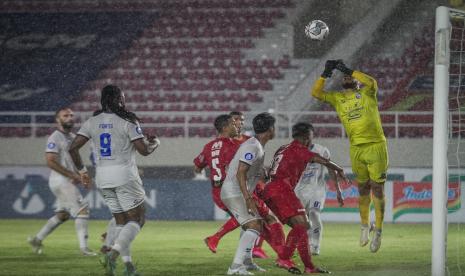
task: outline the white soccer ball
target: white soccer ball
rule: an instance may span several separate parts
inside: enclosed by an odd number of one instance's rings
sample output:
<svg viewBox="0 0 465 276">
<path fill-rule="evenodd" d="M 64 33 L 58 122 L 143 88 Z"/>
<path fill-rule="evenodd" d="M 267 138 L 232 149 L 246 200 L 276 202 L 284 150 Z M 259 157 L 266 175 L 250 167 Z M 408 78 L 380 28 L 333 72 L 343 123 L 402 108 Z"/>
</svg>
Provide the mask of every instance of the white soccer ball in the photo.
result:
<svg viewBox="0 0 465 276">
<path fill-rule="evenodd" d="M 323 40 L 327 37 L 329 33 L 329 29 L 326 23 L 320 20 L 314 20 L 305 26 L 305 35 L 311 39 L 316 40 L 322 41 Z"/>
</svg>

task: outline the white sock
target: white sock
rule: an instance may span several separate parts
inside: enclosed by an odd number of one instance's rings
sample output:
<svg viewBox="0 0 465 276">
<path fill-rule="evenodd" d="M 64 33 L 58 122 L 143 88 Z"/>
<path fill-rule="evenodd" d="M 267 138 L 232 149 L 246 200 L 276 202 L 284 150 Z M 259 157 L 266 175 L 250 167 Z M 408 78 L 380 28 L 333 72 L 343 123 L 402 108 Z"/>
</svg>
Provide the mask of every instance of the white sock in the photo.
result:
<svg viewBox="0 0 465 276">
<path fill-rule="evenodd" d="M 117 227 L 115 218 L 113 217 L 109 222 L 107 226 L 107 233 L 104 244 L 105 246 L 110 247 L 113 245 L 115 239 L 119 233 L 120 232 L 116 233 L 116 231 Z M 121 231 L 122 227 L 122 225 L 120 225 L 119 231 Z"/>
<path fill-rule="evenodd" d="M 133 221 L 131 221 L 124 225 L 124 226 L 121 230 L 115 241 L 115 243 L 112 249 L 117 251 L 121 254 L 122 250 L 125 248 L 129 248 L 130 245 L 140 231 L 141 228 L 140 228 L 139 224 Z"/>
<path fill-rule="evenodd" d="M 123 248 L 120 253 L 121 255 L 121 256 L 123 263 L 126 263 L 131 262 L 132 264 L 131 251 L 131 245 L 128 246 L 130 247 Z"/>
<path fill-rule="evenodd" d="M 88 215 L 82 216 L 79 215 L 75 220 L 75 227 L 79 243 L 80 248 L 83 249 L 88 247 L 87 241 L 88 239 Z"/>
<path fill-rule="evenodd" d="M 56 214 L 55 216 L 51 217 L 38 233 L 37 232 L 36 238 L 42 241 L 61 224 L 63 223 L 63 222 L 59 220 L 59 219 Z"/>
<path fill-rule="evenodd" d="M 312 208 L 309 213 L 309 219 L 311 223 L 311 226 L 309 230 L 308 229 L 309 243 L 311 240 L 311 245 L 315 247 L 319 247 L 322 235 L 322 229 L 323 227 L 320 214 L 320 210 L 318 209 L 314 209 Z"/>
<path fill-rule="evenodd" d="M 252 249 L 256 240 L 259 236 L 261 234 L 257 231 L 252 229 L 247 229 L 240 238 L 238 247 L 233 261 L 232 268 L 237 268 L 239 264 L 240 265 L 242 265 L 247 261 L 248 262 L 252 260 Z"/>
</svg>

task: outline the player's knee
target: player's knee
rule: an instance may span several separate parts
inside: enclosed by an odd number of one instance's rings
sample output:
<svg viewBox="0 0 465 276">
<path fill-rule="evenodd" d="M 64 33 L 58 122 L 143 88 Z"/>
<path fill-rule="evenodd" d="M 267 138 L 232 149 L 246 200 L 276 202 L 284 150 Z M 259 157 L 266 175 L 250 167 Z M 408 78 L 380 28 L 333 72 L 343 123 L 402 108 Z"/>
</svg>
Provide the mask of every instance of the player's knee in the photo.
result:
<svg viewBox="0 0 465 276">
<path fill-rule="evenodd" d="M 373 193 L 374 196 L 378 198 L 383 198 L 384 196 L 384 187 L 383 183 L 379 183 L 373 182 L 371 184 L 371 189 Z"/>
<path fill-rule="evenodd" d="M 56 215 L 61 222 L 65 222 L 65 221 L 69 220 L 70 216 L 71 215 L 67 212 L 60 212 L 56 213 Z"/>
<path fill-rule="evenodd" d="M 363 184 L 359 184 L 359 194 L 363 196 L 369 195 L 370 194 L 371 186 L 369 181 L 368 181 Z"/>
<path fill-rule="evenodd" d="M 89 217 L 90 215 L 90 209 L 89 211 L 88 207 L 86 207 L 79 211 L 78 216 L 83 217 Z"/>
<path fill-rule="evenodd" d="M 251 229 L 261 233 L 263 229 L 262 222 L 263 224 L 262 220 L 254 220 L 249 222 L 242 226 L 244 230 Z"/>
</svg>

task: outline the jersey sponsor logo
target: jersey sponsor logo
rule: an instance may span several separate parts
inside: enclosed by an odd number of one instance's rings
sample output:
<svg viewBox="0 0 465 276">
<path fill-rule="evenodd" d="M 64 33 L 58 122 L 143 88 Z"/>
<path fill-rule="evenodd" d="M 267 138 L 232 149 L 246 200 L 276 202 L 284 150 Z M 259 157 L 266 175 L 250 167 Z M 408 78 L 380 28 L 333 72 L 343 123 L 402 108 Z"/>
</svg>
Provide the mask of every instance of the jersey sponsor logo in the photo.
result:
<svg viewBox="0 0 465 276">
<path fill-rule="evenodd" d="M 252 160 L 254 157 L 255 156 L 251 153 L 246 153 L 244 157 L 246 161 L 247 160 Z"/>
<path fill-rule="evenodd" d="M 136 129 L 136 133 L 138 134 L 142 134 L 142 130 L 140 126 L 137 126 Z"/>
<path fill-rule="evenodd" d="M 52 142 L 51 142 L 47 144 L 47 148 L 50 149 L 54 149 L 56 146 L 56 144 Z"/>
</svg>

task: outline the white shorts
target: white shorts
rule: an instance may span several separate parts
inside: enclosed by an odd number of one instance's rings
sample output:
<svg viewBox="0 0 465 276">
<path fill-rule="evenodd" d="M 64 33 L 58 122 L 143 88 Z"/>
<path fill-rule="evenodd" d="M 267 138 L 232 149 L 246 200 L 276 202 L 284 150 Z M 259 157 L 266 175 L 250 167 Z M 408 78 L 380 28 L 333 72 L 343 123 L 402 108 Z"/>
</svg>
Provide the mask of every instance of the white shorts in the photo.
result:
<svg viewBox="0 0 465 276">
<path fill-rule="evenodd" d="M 312 208 L 318 209 L 321 211 L 323 210 L 326 197 L 326 190 L 324 189 L 314 189 L 310 190 L 298 191 L 296 193 L 302 204 L 306 210 L 308 214 Z"/>
<path fill-rule="evenodd" d="M 245 200 L 243 196 L 238 196 L 240 197 L 222 198 L 223 203 L 227 207 L 229 211 L 239 223 L 241 225 L 243 225 L 251 221 L 255 220 L 262 219 L 262 218 L 258 213 L 253 216 L 249 214 L 247 209 Z"/>
<path fill-rule="evenodd" d="M 58 183 L 54 181 L 50 181 L 49 186 L 52 192 L 56 196 L 56 201 L 55 206 L 56 204 L 55 212 L 68 212 L 72 217 L 76 217 L 82 210 L 88 207 L 88 203 L 83 198 L 80 192 L 76 186 L 70 182 L 64 182 Z"/>
<path fill-rule="evenodd" d="M 112 213 L 120 213 L 125 212 L 137 207 L 143 203 L 145 199 L 145 191 L 142 185 L 138 183 L 134 182 L 120 186 L 112 188 L 104 188 L 100 190 L 105 202 L 109 208 Z"/>
</svg>

